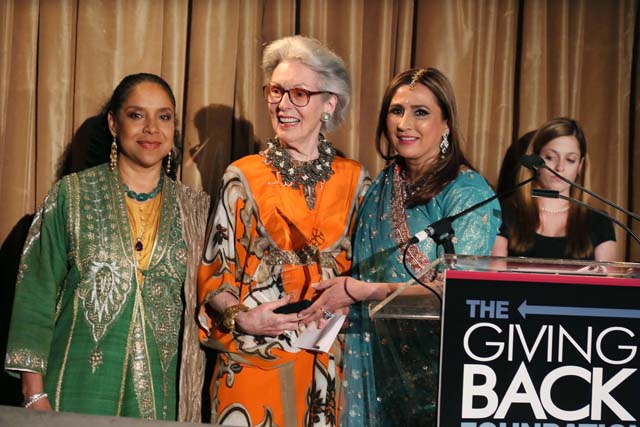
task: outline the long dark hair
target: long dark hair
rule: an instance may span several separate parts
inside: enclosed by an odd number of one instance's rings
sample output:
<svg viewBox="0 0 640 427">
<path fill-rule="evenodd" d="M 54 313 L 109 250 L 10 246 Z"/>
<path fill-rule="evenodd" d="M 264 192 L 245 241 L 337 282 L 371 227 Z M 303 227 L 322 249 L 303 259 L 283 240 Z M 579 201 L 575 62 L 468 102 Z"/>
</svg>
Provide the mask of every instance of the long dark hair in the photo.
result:
<svg viewBox="0 0 640 427">
<path fill-rule="evenodd" d="M 386 160 L 394 160 L 403 166 L 403 159 L 396 155 L 392 155 L 386 124 L 389 106 L 394 95 L 401 86 L 421 84 L 427 87 L 434 95 L 442 112 L 443 117 L 447 122 L 449 129 L 449 149 L 446 155 L 437 161 L 434 169 L 426 171 L 424 176 L 417 179 L 423 181 L 420 190 L 407 200 L 407 206 L 413 206 L 427 202 L 440 192 L 446 185 L 457 177 L 462 166 L 472 168 L 471 164 L 467 159 L 461 149 L 462 136 L 460 131 L 457 107 L 453 89 L 450 82 L 443 73 L 433 67 L 424 69 L 410 69 L 399 74 L 391 81 L 385 92 L 380 110 L 376 134 L 376 148 L 379 154 Z M 383 147 L 383 138 L 386 142 L 386 147 Z"/>
<path fill-rule="evenodd" d="M 134 88 L 140 83 L 147 82 L 158 84 L 165 92 L 169 98 L 175 111 L 176 109 L 176 101 L 172 90 L 168 83 L 161 77 L 157 75 L 149 73 L 139 73 L 128 75 L 122 79 L 115 89 L 110 99 L 103 107 L 101 111 L 101 116 L 103 117 L 107 132 L 110 135 L 108 124 L 108 115 L 110 112 L 116 121 L 117 115 Z M 178 129 L 177 112 L 174 116 L 175 127 L 174 138 L 174 145 L 172 149 L 171 166 L 171 172 L 169 176 L 175 180 L 177 167 L 180 163 L 181 157 L 181 152 L 180 135 Z M 167 162 L 167 157 L 164 158 L 163 163 Z"/>
<path fill-rule="evenodd" d="M 509 212 L 505 217 L 509 231 L 509 248 L 516 253 L 523 253 L 534 247 L 536 231 L 540 224 L 538 207 L 531 196 L 532 183 L 530 183 L 520 188 L 516 193 L 512 202 L 505 206 L 505 210 Z M 527 154 L 534 153 L 539 154 L 542 148 L 549 142 L 559 137 L 572 136 L 578 141 L 582 166 L 582 170 L 575 181 L 583 185 L 586 171 L 587 141 L 579 124 L 575 119 L 560 117 L 551 120 L 542 125 L 533 136 L 527 149 Z M 585 259 L 592 255 L 594 249 L 589 234 L 589 217 L 587 209 L 575 204 L 570 204 L 566 227 L 566 235 L 571 237 L 567 239 L 566 254 L 567 258 L 578 259 Z M 517 182 L 523 181 L 532 176 L 532 172 L 521 167 Z M 584 199 L 583 192 L 572 186 L 570 193 L 571 197 L 580 200 Z"/>
</svg>

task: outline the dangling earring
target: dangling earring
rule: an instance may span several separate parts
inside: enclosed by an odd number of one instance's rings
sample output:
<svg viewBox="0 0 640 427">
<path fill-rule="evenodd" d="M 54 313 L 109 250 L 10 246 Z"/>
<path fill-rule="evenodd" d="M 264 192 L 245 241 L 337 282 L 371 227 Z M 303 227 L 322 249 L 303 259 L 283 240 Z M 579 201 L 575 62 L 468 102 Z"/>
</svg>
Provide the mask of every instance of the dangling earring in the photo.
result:
<svg viewBox="0 0 640 427">
<path fill-rule="evenodd" d="M 449 142 L 447 138 L 448 135 L 446 133 L 442 135 L 442 140 L 440 144 L 441 158 L 444 158 L 448 152 L 449 148 Z"/>
<path fill-rule="evenodd" d="M 166 159 L 165 170 L 166 174 L 169 175 L 171 174 L 171 168 L 172 152 L 174 151 L 170 150 L 168 154 Z"/>
<path fill-rule="evenodd" d="M 321 115 L 321 119 L 320 117 L 321 122 L 325 123 L 329 122 L 329 121 L 331 117 L 329 113 L 327 112 L 323 112 Z"/>
<path fill-rule="evenodd" d="M 110 171 L 114 171 L 117 167 L 118 159 L 118 153 L 117 149 L 116 136 L 114 135 L 112 144 L 111 145 L 110 155 L 109 162 L 109 169 Z"/>
</svg>

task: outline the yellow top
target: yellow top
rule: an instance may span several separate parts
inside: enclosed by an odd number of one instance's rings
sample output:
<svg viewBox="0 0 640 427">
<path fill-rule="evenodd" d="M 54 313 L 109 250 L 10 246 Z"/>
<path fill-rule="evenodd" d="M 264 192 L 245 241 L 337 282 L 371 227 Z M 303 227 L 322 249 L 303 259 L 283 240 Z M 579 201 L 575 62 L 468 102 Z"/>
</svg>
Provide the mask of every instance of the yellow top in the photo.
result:
<svg viewBox="0 0 640 427">
<path fill-rule="evenodd" d="M 143 284 L 143 273 L 148 267 L 155 244 L 160 217 L 162 193 L 153 198 L 144 202 L 139 202 L 126 196 L 126 201 L 133 245 L 137 269 L 138 283 Z M 142 250 L 138 251 L 135 247 L 139 241 L 142 245 Z"/>
</svg>

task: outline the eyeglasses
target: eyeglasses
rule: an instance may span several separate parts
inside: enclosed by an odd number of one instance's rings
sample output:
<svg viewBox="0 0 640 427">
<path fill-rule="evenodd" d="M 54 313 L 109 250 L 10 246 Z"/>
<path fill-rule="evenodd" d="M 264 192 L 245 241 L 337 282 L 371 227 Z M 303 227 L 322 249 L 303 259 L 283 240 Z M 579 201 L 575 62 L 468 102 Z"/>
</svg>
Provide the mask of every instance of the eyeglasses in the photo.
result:
<svg viewBox="0 0 640 427">
<path fill-rule="evenodd" d="M 263 87 L 263 94 L 265 99 L 268 103 L 275 104 L 280 103 L 285 94 L 288 94 L 290 100 L 295 106 L 302 107 L 307 106 L 310 101 L 311 96 L 319 94 L 330 93 L 333 93 L 328 91 L 311 91 L 297 87 L 286 90 L 278 84 L 268 84 Z"/>
</svg>

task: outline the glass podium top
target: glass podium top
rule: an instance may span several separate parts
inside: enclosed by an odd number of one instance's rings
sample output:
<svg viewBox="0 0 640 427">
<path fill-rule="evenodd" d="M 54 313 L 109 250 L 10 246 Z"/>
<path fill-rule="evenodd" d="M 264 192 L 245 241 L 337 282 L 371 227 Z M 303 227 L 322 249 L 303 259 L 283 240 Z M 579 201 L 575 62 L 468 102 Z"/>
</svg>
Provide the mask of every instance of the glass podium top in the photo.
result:
<svg viewBox="0 0 640 427">
<path fill-rule="evenodd" d="M 473 256 L 467 255 L 447 255 L 441 257 L 437 267 L 439 271 L 454 270 L 485 272 L 498 272 L 528 274 L 545 274 L 575 276 L 593 276 L 617 278 L 640 279 L 640 263 L 581 261 L 558 259 L 551 259 Z M 406 283 L 393 294 L 383 301 L 377 301 L 369 303 L 369 315 L 371 319 L 401 319 L 424 320 L 440 320 L 441 302 L 431 291 L 415 283 L 411 284 Z M 443 284 L 441 274 L 438 279 L 426 285 L 441 296 Z"/>
<path fill-rule="evenodd" d="M 444 270 L 458 270 L 524 273 L 594 276 L 631 278 L 640 278 L 640 263 L 615 262 L 581 261 L 561 259 L 550 259 L 515 257 L 495 257 L 445 254 L 441 260 Z"/>
</svg>

